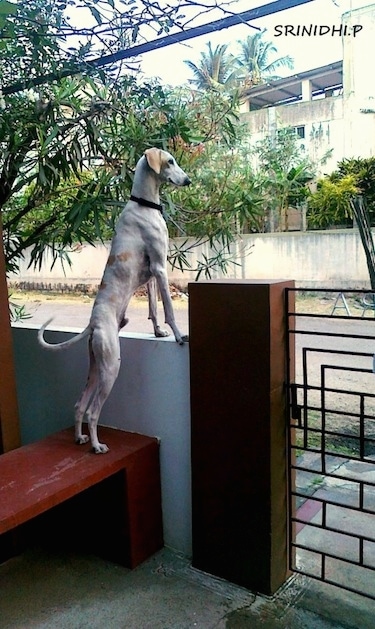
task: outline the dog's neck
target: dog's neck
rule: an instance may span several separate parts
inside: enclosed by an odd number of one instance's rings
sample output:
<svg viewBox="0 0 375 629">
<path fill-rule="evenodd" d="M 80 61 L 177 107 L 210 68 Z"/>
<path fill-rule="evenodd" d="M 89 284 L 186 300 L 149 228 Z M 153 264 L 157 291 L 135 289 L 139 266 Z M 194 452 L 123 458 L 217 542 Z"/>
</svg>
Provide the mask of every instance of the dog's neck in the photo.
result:
<svg viewBox="0 0 375 629">
<path fill-rule="evenodd" d="M 136 168 L 134 176 L 132 189 L 131 192 L 132 196 L 142 198 L 157 204 L 160 204 L 159 190 L 161 183 L 156 173 L 148 166 L 146 158 L 143 156 L 139 161 Z"/>
</svg>

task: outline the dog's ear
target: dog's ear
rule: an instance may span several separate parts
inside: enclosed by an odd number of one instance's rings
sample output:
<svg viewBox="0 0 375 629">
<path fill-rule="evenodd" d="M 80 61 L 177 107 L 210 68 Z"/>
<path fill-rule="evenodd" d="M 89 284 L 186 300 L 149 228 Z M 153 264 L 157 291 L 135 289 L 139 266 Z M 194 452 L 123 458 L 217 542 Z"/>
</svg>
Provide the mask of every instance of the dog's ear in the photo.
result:
<svg viewBox="0 0 375 629">
<path fill-rule="evenodd" d="M 158 174 L 160 174 L 161 170 L 162 163 L 161 150 L 157 148 L 154 148 L 156 147 L 145 150 L 144 154 L 147 160 L 149 167 L 153 170 Z"/>
</svg>

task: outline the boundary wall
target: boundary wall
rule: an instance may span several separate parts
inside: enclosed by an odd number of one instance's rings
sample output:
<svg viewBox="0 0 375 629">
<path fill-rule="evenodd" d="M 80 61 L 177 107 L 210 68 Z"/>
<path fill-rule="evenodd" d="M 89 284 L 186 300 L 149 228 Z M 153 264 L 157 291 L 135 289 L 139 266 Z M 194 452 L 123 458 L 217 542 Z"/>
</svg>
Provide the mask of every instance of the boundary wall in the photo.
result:
<svg viewBox="0 0 375 629">
<path fill-rule="evenodd" d="M 369 275 L 358 229 L 336 230 L 285 233 L 245 234 L 233 244 L 229 256 L 235 264 L 229 264 L 227 276 L 217 270 L 212 273 L 212 279 L 220 279 L 226 277 L 231 279 L 276 280 L 292 277 L 298 286 L 321 288 L 364 289 L 370 288 Z M 51 260 L 47 256 L 40 270 L 28 267 L 30 258 L 26 251 L 25 259 L 21 261 L 19 275 L 12 274 L 8 277 L 11 285 L 20 283 L 22 288 L 60 290 L 80 290 L 84 292 L 96 289 L 100 282 L 109 251 L 109 245 L 100 243 L 95 247 L 88 245 L 80 246 L 70 253 L 71 266 L 66 264 L 64 270 L 58 261 L 51 270 Z M 199 245 L 188 254 L 188 260 L 192 270 L 183 273 L 177 269 L 169 268 L 168 276 L 171 282 L 183 287 L 195 279 L 197 262 L 204 254 L 208 257 L 212 256 L 208 245 Z M 186 239 L 181 238 L 171 241 L 172 246 L 182 246 Z"/>
</svg>

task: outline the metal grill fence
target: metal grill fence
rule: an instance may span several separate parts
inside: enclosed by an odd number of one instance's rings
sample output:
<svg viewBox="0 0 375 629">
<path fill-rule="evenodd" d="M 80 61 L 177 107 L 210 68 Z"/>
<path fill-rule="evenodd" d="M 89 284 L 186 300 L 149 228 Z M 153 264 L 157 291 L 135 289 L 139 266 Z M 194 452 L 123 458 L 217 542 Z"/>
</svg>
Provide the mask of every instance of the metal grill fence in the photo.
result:
<svg viewBox="0 0 375 629">
<path fill-rule="evenodd" d="M 375 600 L 375 322 L 374 312 L 366 307 L 365 291 L 314 291 L 316 301 L 321 311 L 306 311 L 306 289 L 286 289 L 286 312 L 288 343 L 289 434 L 288 439 L 289 474 L 289 551 L 291 570 L 362 595 Z"/>
</svg>

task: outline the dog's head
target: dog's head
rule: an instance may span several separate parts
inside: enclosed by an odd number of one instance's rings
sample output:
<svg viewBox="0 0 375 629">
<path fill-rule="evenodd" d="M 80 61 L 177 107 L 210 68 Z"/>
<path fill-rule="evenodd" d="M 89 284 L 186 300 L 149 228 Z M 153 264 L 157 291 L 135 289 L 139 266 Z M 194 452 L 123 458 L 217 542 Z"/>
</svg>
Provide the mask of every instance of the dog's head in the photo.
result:
<svg viewBox="0 0 375 629">
<path fill-rule="evenodd" d="M 190 185 L 191 181 L 185 172 L 180 168 L 172 155 L 168 152 L 154 147 L 146 150 L 144 155 L 150 168 L 156 173 L 162 182 L 168 182 L 178 186 L 183 186 Z"/>
</svg>

